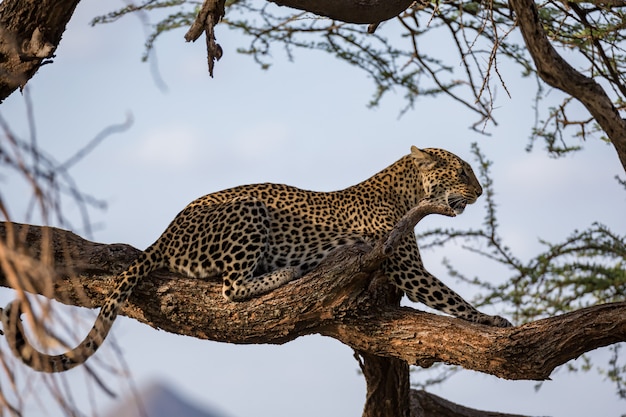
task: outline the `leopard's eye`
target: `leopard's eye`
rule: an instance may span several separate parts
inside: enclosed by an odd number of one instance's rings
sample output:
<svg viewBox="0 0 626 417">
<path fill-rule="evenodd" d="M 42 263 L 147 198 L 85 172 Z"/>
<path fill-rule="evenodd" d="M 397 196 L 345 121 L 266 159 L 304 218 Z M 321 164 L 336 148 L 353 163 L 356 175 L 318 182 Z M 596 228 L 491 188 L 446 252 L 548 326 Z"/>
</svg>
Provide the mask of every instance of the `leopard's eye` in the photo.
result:
<svg viewBox="0 0 626 417">
<path fill-rule="evenodd" d="M 469 184 L 470 180 L 470 178 L 465 169 L 461 169 L 459 173 L 459 176 L 462 182 L 466 183 L 464 184 Z"/>
</svg>

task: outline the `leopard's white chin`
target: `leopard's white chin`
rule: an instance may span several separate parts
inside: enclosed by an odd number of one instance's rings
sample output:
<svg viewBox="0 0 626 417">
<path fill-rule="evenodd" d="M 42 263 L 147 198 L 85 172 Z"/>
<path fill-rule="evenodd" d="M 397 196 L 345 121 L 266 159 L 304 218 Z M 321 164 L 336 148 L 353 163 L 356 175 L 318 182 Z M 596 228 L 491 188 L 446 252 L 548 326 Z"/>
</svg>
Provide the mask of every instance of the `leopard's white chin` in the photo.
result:
<svg viewBox="0 0 626 417">
<path fill-rule="evenodd" d="M 449 197 L 448 200 L 448 206 L 454 210 L 455 214 L 459 215 L 463 213 L 468 203 L 468 202 L 465 198 L 459 197 Z"/>
</svg>

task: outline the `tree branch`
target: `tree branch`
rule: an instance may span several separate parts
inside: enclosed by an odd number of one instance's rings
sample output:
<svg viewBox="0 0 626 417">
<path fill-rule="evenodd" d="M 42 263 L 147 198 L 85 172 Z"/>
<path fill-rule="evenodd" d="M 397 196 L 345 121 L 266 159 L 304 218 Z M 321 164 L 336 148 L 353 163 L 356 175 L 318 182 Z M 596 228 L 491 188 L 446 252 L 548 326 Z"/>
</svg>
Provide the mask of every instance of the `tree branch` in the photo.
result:
<svg viewBox="0 0 626 417">
<path fill-rule="evenodd" d="M 600 126 L 606 133 L 614 146 L 623 167 L 626 171 L 626 121 L 622 118 L 603 88 L 593 79 L 585 76 L 568 64 L 555 50 L 547 37 L 539 18 L 536 3 L 532 0 L 510 0 L 510 5 L 515 14 L 526 45 L 535 63 L 538 75 L 549 85 L 563 91 L 579 100 L 587 109 Z"/>
<path fill-rule="evenodd" d="M 216 43 L 215 31 L 215 27 L 224 16 L 225 12 L 225 0 L 205 0 L 195 19 L 193 24 L 185 35 L 185 40 L 189 43 L 198 39 L 204 30 L 206 35 L 207 55 L 209 73 L 212 78 L 215 62 L 222 57 L 223 51 L 220 45 Z"/>
<path fill-rule="evenodd" d="M 409 364 L 428 366 L 435 362 L 444 362 L 509 379 L 547 379 L 554 368 L 592 349 L 626 340 L 626 303 L 600 305 L 513 328 L 494 328 L 423 312 L 389 303 L 390 284 L 376 270 L 386 256 L 383 242 L 373 248 L 365 244 L 349 246 L 337 251 L 312 273 L 270 293 L 248 301 L 232 303 L 221 296 L 221 282 L 188 278 L 161 271 L 152 274 L 138 285 L 122 313 L 141 322 L 170 332 L 199 338 L 239 344 L 282 344 L 304 335 L 316 333 L 332 337 L 360 352 L 378 356 L 401 359 Z M 47 270 L 53 281 L 32 280 L 26 288 L 68 304 L 92 308 L 101 305 L 117 274 L 138 254 L 138 250 L 126 245 L 105 245 L 87 241 L 69 232 L 58 229 L 3 223 L 0 227 L 0 258 L 9 259 L 12 266 L 24 259 L 40 258 L 44 253 L 53 260 Z M 408 228 L 426 214 L 445 211 L 421 206 L 419 210 L 410 213 L 401 227 Z M 9 287 L 7 270 L 0 277 L 0 285 Z"/>
<path fill-rule="evenodd" d="M 318 0 L 314 1 L 308 0 L 267 0 L 281 6 L 285 6 L 310 12 L 320 16 L 349 23 L 370 24 L 370 31 L 373 32 L 379 23 L 393 18 L 411 6 L 414 0 Z M 223 53 L 221 46 L 216 42 L 215 27 L 225 14 L 225 0 L 204 0 L 202 5 L 192 25 L 185 35 L 186 42 L 196 41 L 204 31 L 206 35 L 208 65 L 210 77 L 213 73 L 215 61 L 220 59 Z"/>
</svg>

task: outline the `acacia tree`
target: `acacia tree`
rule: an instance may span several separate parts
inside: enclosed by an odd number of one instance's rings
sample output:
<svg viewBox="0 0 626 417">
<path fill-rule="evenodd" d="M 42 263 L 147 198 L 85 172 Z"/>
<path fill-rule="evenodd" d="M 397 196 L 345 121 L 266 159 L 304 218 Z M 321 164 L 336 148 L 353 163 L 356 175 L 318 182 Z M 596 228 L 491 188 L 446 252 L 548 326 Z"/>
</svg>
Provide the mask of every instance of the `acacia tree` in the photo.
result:
<svg viewBox="0 0 626 417">
<path fill-rule="evenodd" d="M 491 252 L 485 254 L 511 267 L 517 274 L 506 286 L 490 290 L 486 302 L 498 297 L 516 305 L 519 321 L 566 312 L 558 316 L 531 322 L 513 329 L 492 329 L 399 307 L 399 295 L 385 283 L 377 268 L 393 248 L 394 236 L 407 232 L 423 216 L 429 213 L 447 214 L 437 207 L 423 207 L 404 220 L 387 240 L 373 247 L 355 246 L 340 252 L 309 276 L 260 298 L 232 305 L 222 300 L 218 283 L 201 283 L 164 273 L 154 274 L 138 287 L 123 314 L 172 332 L 234 343 L 283 343 L 305 334 L 319 333 L 336 338 L 354 349 L 368 386 L 364 415 L 477 415 L 475 411 L 464 409 L 425 393 L 409 389 L 408 365 L 427 367 L 440 361 L 511 379 L 546 379 L 555 367 L 594 348 L 626 340 L 625 302 L 602 304 L 570 311 L 572 302 L 593 295 L 592 304 L 624 300 L 624 238 L 599 225 L 551 248 L 528 264 L 521 263 L 506 249 L 497 233 L 496 212 L 490 212 L 484 231 L 433 231 L 434 244 L 463 236 L 487 240 Z M 626 127 L 619 114 L 624 98 L 621 51 L 622 2 L 546 2 L 539 7 L 529 0 L 516 0 L 506 3 L 379 1 L 364 2 L 295 0 L 275 3 L 309 11 L 331 19 L 304 18 L 304 13 L 255 5 L 250 1 L 147 1 L 96 19 L 94 23 L 111 22 L 129 13 L 172 10 L 156 27 L 147 48 L 163 33 L 179 27 L 188 27 L 187 40 L 197 40 L 204 32 L 210 73 L 229 46 L 215 43 L 218 20 L 251 36 L 250 48 L 242 50 L 266 67 L 271 46 L 281 44 L 288 50 L 298 47 L 322 49 L 368 72 L 377 86 L 371 103 L 376 105 L 390 88 L 402 88 L 411 107 L 417 95 L 447 94 L 478 115 L 476 130 L 494 122 L 491 78 L 499 79 L 498 60 L 509 59 L 546 84 L 566 93 L 562 102 L 539 117 L 532 136 L 544 139 L 549 151 L 557 154 L 575 150 L 564 131 L 575 128 L 574 135 L 604 135 L 613 145 L 622 164 L 626 168 Z M 95 307 L 101 304 L 115 274 L 138 253 L 128 246 L 98 245 L 57 229 L 26 227 L 7 223 L 0 230 L 1 285 L 41 294 L 68 304 Z M 23 85 L 52 57 L 77 1 L 41 2 L 6 0 L 0 4 L 0 51 L 3 55 L 0 97 L 4 98 Z M 449 66 L 422 50 L 423 39 L 445 31 L 463 59 L 463 83 Z M 589 67 L 574 70 L 554 48 L 562 45 L 578 51 Z M 382 34 L 381 22 L 391 20 L 410 43 L 407 49 L 398 48 L 397 38 Z M 547 294 L 543 286 L 565 288 L 568 298 L 533 299 L 533 294 Z M 572 120 L 569 109 L 574 99 L 585 105 L 591 117 Z M 36 185 L 43 179 L 59 177 L 15 164 Z M 510 41 L 518 25 L 524 45 Z M 0 147 L 3 163 L 10 163 L 10 152 Z M 538 90 L 536 106 L 540 106 L 543 90 Z M 563 257 L 574 254 L 575 261 L 562 262 Z M 14 147 L 24 149 L 13 136 Z M 210 327 L 205 326 L 207 316 L 212 318 Z M 198 291 L 208 295 L 198 300 Z"/>
</svg>

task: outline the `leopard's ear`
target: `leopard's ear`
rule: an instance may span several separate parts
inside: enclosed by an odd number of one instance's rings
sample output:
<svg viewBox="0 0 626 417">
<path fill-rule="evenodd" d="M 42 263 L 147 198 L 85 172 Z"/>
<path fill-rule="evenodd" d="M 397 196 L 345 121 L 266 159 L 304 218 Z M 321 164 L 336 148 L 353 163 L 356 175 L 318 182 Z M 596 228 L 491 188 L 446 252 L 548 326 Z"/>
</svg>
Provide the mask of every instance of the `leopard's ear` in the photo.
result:
<svg viewBox="0 0 626 417">
<path fill-rule="evenodd" d="M 428 169 L 432 169 L 437 163 L 436 159 L 426 151 L 420 149 L 415 146 L 411 146 L 411 155 L 415 163 L 419 168 Z"/>
</svg>

